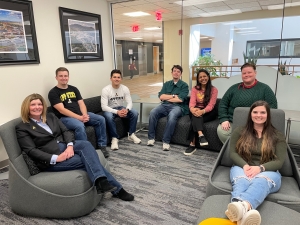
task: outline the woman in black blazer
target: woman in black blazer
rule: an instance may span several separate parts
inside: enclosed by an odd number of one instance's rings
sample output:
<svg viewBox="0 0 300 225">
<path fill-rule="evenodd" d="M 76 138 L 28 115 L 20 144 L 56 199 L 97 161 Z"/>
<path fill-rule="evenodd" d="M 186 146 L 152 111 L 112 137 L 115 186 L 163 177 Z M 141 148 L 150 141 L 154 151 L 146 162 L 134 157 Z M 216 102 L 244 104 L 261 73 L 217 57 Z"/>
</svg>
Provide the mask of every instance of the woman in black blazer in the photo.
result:
<svg viewBox="0 0 300 225">
<path fill-rule="evenodd" d="M 47 106 L 43 97 L 38 94 L 31 94 L 24 99 L 21 108 L 21 112 L 22 122 L 16 126 L 16 131 L 19 144 L 22 150 L 26 152 L 36 163 L 40 170 L 47 171 L 65 171 L 69 170 L 82 169 L 87 172 L 89 177 L 95 186 L 98 194 L 111 191 L 114 196 L 126 201 L 130 201 L 134 200 L 134 196 L 124 190 L 119 182 L 102 166 L 97 153 L 90 142 L 81 140 L 74 140 L 74 136 L 53 113 L 46 114 Z"/>
</svg>

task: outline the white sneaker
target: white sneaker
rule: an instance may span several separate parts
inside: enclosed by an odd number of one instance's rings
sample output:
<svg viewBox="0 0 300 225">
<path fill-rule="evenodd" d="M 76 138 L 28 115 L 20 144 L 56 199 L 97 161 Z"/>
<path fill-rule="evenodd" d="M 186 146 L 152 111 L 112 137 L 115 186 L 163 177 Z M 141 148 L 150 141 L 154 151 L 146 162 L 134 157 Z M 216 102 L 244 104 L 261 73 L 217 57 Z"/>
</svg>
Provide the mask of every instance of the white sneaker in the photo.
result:
<svg viewBox="0 0 300 225">
<path fill-rule="evenodd" d="M 118 146 L 118 139 L 116 138 L 112 138 L 111 145 L 111 150 L 118 150 L 119 149 Z"/>
<path fill-rule="evenodd" d="M 247 204 L 246 202 L 238 201 L 240 202 L 235 202 L 229 203 L 226 211 L 225 212 L 226 215 L 232 223 L 233 222 L 238 221 L 242 219 L 244 215 L 247 211 Z"/>
<path fill-rule="evenodd" d="M 170 149 L 170 145 L 167 143 L 163 143 L 163 151 L 169 151 Z"/>
<path fill-rule="evenodd" d="M 128 132 L 128 140 L 131 141 L 132 141 L 136 144 L 142 143 L 141 142 L 141 140 L 137 137 L 136 136 L 133 132 L 130 136 Z"/>
<path fill-rule="evenodd" d="M 260 225 L 261 223 L 261 218 L 260 213 L 256 210 L 248 210 L 250 211 L 246 212 L 241 220 L 237 222 L 237 225 Z"/>
<path fill-rule="evenodd" d="M 147 146 L 154 146 L 155 140 L 153 139 L 149 140 L 148 141 Z"/>
</svg>

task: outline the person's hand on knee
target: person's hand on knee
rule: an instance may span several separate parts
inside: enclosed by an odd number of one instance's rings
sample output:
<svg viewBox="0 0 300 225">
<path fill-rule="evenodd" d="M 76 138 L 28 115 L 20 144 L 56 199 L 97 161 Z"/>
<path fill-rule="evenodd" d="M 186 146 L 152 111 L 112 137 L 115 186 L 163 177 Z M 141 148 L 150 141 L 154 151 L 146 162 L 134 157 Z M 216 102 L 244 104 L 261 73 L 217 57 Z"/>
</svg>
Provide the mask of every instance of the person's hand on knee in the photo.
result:
<svg viewBox="0 0 300 225">
<path fill-rule="evenodd" d="M 226 131 L 228 131 L 230 128 L 230 122 L 229 121 L 225 121 L 221 123 L 221 128 Z"/>
</svg>

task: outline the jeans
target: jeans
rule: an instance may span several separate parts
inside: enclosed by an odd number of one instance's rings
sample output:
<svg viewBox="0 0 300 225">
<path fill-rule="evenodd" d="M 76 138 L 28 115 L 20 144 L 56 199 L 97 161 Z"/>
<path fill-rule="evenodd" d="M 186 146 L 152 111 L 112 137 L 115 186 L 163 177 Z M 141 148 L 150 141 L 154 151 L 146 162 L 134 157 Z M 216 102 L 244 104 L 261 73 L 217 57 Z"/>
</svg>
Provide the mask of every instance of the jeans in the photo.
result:
<svg viewBox="0 0 300 225">
<path fill-rule="evenodd" d="M 69 117 L 62 117 L 60 118 L 63 123 L 67 128 L 67 129 L 72 130 L 75 132 L 75 139 L 78 140 L 83 140 L 87 141 L 87 137 L 85 129 L 85 125 L 89 126 L 93 126 L 95 130 L 97 139 L 97 143 L 99 147 L 107 146 L 106 127 L 105 120 L 103 116 L 88 112 L 89 117 L 90 117 L 88 122 L 84 123 L 77 119 Z"/>
<path fill-rule="evenodd" d="M 109 132 L 111 137 L 114 138 L 119 138 L 119 137 L 117 133 L 115 121 L 114 119 L 117 117 L 119 117 L 118 115 L 110 112 L 103 112 L 103 116 L 105 117 L 106 123 L 108 127 L 108 132 Z M 136 131 L 136 127 L 138 118 L 138 113 L 136 110 L 132 109 L 126 114 L 128 115 L 124 118 L 128 118 L 130 122 L 129 127 L 129 135 L 130 135 Z M 126 107 L 120 106 L 118 107 L 116 107 L 113 109 L 120 110 Z"/>
<path fill-rule="evenodd" d="M 178 106 L 170 103 L 165 103 L 158 106 L 151 110 L 149 117 L 148 135 L 148 139 L 150 140 L 155 138 L 155 133 L 158 120 L 162 117 L 168 116 L 167 117 L 167 123 L 164 132 L 163 138 L 163 142 L 169 144 L 171 140 L 172 135 L 173 135 L 178 118 L 182 117 L 182 112 L 181 107 Z"/>
<path fill-rule="evenodd" d="M 248 178 L 245 174 L 242 167 L 237 166 L 233 166 L 230 171 L 230 179 L 233 187 L 233 191 L 231 192 L 232 196 L 231 200 L 234 199 L 245 201 L 249 202 L 252 208 L 252 209 L 256 209 L 264 200 L 268 195 L 268 194 L 276 192 L 280 189 L 281 185 L 281 175 L 279 172 L 267 171 L 258 174 L 253 178 Z"/>
<path fill-rule="evenodd" d="M 71 170 L 82 169 L 86 171 L 91 181 L 95 184 L 96 179 L 100 177 L 106 177 L 109 183 L 118 189 L 111 193 L 116 194 L 121 190 L 122 186 L 102 165 L 100 161 L 97 153 L 94 148 L 89 141 L 76 140 L 73 146 L 74 153 L 75 153 L 73 157 L 61 162 L 56 163 L 55 165 L 51 165 L 46 171 L 54 172 L 61 171 L 67 171 Z M 67 147 L 66 143 L 58 143 L 61 153 L 64 152 Z"/>
</svg>

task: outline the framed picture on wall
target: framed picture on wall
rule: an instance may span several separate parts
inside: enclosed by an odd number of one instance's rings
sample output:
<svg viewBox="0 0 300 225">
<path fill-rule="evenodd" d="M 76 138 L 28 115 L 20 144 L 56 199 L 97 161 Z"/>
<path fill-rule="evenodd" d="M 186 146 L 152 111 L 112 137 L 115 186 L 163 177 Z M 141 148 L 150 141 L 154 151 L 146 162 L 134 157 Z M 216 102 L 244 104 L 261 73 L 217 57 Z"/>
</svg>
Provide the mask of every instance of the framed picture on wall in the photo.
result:
<svg viewBox="0 0 300 225">
<path fill-rule="evenodd" d="M 0 0 L 0 65 L 25 64 L 40 63 L 38 49 L 34 20 L 32 4 L 32 1 L 10 0 Z"/>
<path fill-rule="evenodd" d="M 62 42 L 63 46 L 64 56 L 65 63 L 74 62 L 97 61 L 103 61 L 103 53 L 101 23 L 101 19 L 100 15 L 76 10 L 59 7 L 59 11 L 61 27 Z"/>
</svg>

